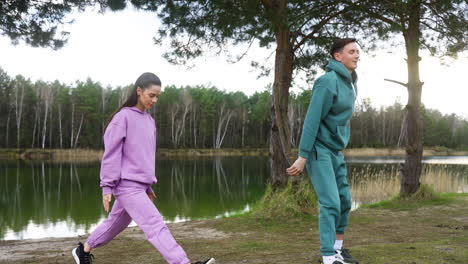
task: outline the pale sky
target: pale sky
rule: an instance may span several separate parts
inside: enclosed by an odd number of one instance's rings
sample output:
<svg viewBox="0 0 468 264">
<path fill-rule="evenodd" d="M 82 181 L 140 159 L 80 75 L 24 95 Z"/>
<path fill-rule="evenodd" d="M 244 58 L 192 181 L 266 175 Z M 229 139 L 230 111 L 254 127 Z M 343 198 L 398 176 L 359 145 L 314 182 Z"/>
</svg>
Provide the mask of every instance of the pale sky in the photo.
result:
<svg viewBox="0 0 468 264">
<path fill-rule="evenodd" d="M 110 85 L 114 87 L 132 84 L 140 74 L 147 71 L 154 72 L 162 79 L 163 85 L 184 85 L 211 84 L 225 91 L 241 91 L 250 96 L 256 91 L 263 91 L 268 84 L 272 82 L 273 76 L 257 79 L 258 73 L 249 66 L 252 59 L 259 60 L 265 59 L 274 51 L 253 47 L 243 60 L 234 64 L 228 63 L 226 56 L 207 55 L 194 61 L 194 67 L 189 69 L 183 66 L 175 66 L 168 63 L 161 57 L 164 47 L 154 45 L 152 40 L 158 29 L 158 19 L 155 14 L 128 9 L 117 13 L 107 12 L 103 15 L 93 10 L 74 15 L 76 22 L 66 27 L 70 33 L 69 40 L 65 47 L 57 51 L 43 48 L 32 48 L 23 44 L 13 46 L 8 38 L 0 36 L 0 66 L 11 76 L 21 74 L 34 81 L 40 79 L 46 81 L 58 80 L 71 85 L 77 80 L 84 80 L 89 77 L 105 86 Z M 468 73 L 468 60 L 465 53 L 459 60 L 448 60 L 451 66 L 442 66 L 439 59 L 424 56 L 420 64 L 421 80 L 425 83 L 423 87 L 422 100 L 427 107 L 437 109 L 444 113 L 454 113 L 468 119 L 468 109 L 466 101 L 468 97 L 468 85 L 465 78 Z M 407 82 L 406 64 L 403 46 L 389 53 L 385 50 L 374 51 L 372 57 L 363 50 L 358 70 L 359 101 L 368 96 L 374 106 L 391 105 L 398 97 L 404 105 L 408 97 L 404 87 L 382 80 L 386 78 Z M 236 54 L 242 53 L 245 47 L 233 47 L 229 49 Z M 300 86 L 305 87 L 312 85 L 299 82 Z M 273 62 L 274 56 L 270 56 L 269 63 Z M 292 91 L 300 91 L 293 86 Z"/>
</svg>

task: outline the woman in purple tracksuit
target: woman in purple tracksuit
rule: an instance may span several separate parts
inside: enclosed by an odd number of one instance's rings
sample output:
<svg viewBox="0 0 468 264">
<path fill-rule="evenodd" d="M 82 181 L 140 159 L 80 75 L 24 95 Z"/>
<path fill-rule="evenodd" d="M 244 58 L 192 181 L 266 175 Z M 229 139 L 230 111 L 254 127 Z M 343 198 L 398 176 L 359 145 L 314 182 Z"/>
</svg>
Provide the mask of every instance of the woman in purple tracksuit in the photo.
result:
<svg viewBox="0 0 468 264">
<path fill-rule="evenodd" d="M 72 254 L 77 264 L 87 264 L 92 262 L 93 255 L 89 253 L 91 249 L 105 245 L 126 228 L 133 219 L 145 234 L 146 238 L 161 254 L 169 264 L 191 264 L 181 246 L 177 244 L 164 222 L 162 217 L 152 201 L 156 197 L 150 185 L 156 183 L 155 170 L 156 133 L 155 121 L 145 110 L 151 109 L 156 103 L 161 93 L 161 81 L 154 73 L 144 73 L 137 79 L 133 92 L 127 100 L 111 117 L 104 134 L 104 143 L 105 149 L 101 164 L 100 177 L 100 183 L 103 193 L 103 203 L 105 210 L 109 213 L 109 204 L 113 194 L 116 200 L 108 217 L 104 222 L 100 224 L 90 236 L 85 244 L 79 243 L 78 247 L 72 250 Z M 203 262 L 195 262 L 199 264 L 212 264 L 216 261 L 211 258 Z"/>
</svg>

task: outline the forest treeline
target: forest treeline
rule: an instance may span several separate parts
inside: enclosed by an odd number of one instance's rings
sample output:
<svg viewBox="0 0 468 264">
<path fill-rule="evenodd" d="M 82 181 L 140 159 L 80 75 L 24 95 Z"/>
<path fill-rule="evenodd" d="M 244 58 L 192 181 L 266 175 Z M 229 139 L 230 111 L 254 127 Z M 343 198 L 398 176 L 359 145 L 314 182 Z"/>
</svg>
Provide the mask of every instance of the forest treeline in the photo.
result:
<svg viewBox="0 0 468 264">
<path fill-rule="evenodd" d="M 98 82 L 92 80 L 78 81 L 71 86 L 58 82 L 33 81 L 21 75 L 12 77 L 0 68 L 0 148 L 102 148 L 102 140 L 103 130 L 108 118 L 125 99 L 132 86 L 120 87 L 104 87 Z M 226 92 L 215 87 L 199 86 L 178 87 L 174 86 L 165 86 L 156 107 L 150 111 L 157 123 L 158 131 L 158 146 L 166 148 L 263 148 L 269 146 L 271 94 L 269 89 L 248 96 L 241 92 Z M 405 106 L 397 100 L 392 106 L 374 107 L 369 97 L 358 100 L 351 122 L 352 136 L 349 147 L 389 147 L 404 146 L 402 128 L 405 124 Z M 440 146 L 457 149 L 468 149 L 468 121 L 454 114 L 446 115 L 435 109 L 422 108 L 424 139 L 424 146 Z M 302 126 L 311 94 L 310 89 L 297 94 L 290 95 L 288 116 L 292 145 L 297 147 L 301 134 Z"/>
</svg>

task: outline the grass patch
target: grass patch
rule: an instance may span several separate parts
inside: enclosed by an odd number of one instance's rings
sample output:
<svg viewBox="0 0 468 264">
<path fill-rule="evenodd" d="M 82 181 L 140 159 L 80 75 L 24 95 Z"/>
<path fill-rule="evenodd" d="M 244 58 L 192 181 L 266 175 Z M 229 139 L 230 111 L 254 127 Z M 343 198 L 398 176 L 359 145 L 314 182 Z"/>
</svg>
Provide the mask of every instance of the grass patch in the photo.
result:
<svg viewBox="0 0 468 264">
<path fill-rule="evenodd" d="M 300 216 L 283 218 L 277 216 L 269 218 L 261 216 L 258 213 L 250 212 L 246 214 L 233 216 L 231 217 L 218 219 L 211 221 L 210 225 L 218 230 L 225 232 L 243 232 L 246 226 L 253 230 L 270 233 L 276 233 L 281 234 L 301 232 L 308 229 L 318 221 L 318 217 L 314 215 L 301 214 Z"/>
<path fill-rule="evenodd" d="M 409 264 L 418 263 L 430 264 L 453 263 L 465 263 L 468 256 L 468 253 L 461 244 L 454 243 L 454 241 L 440 239 L 442 240 L 433 240 L 425 242 L 403 243 L 392 243 L 367 245 L 353 248 L 353 256 L 365 263 L 396 263 Z"/>
<path fill-rule="evenodd" d="M 371 204 L 360 206 L 366 208 L 394 209 L 401 210 L 407 210 L 424 206 L 445 205 L 451 203 L 455 197 L 468 196 L 467 194 L 458 194 L 452 193 L 448 194 L 436 193 L 430 186 L 423 184 L 418 190 L 417 192 L 408 196 L 404 196 L 398 195 L 390 199 Z"/>
<path fill-rule="evenodd" d="M 273 241 L 260 241 L 250 242 L 251 241 L 243 243 L 239 246 L 244 250 L 249 251 L 254 251 L 260 249 L 269 249 L 274 247 L 278 245 Z"/>
<path fill-rule="evenodd" d="M 464 197 L 468 197 L 468 193 L 440 193 L 440 196 L 444 198 L 455 198 Z"/>
<path fill-rule="evenodd" d="M 407 211 L 360 209 L 351 212 L 350 225 L 346 235 L 346 246 L 350 248 L 354 257 L 367 264 L 424 264 L 465 263 L 468 258 L 466 219 L 468 219 L 468 194 L 441 193 L 439 197 L 454 200 L 449 206 L 428 206 Z M 321 258 L 320 253 L 319 234 L 315 216 L 280 219 L 269 219 L 255 218 L 250 213 L 239 216 L 209 220 L 170 224 L 169 229 L 192 260 L 204 259 L 208 256 L 214 256 L 219 263 L 234 264 L 243 263 L 250 264 L 279 263 L 316 263 Z M 73 261 L 70 251 L 82 237 L 73 238 L 51 238 L 46 240 L 12 241 L 0 241 L 0 247 L 4 253 L 0 263 L 8 263 L 67 264 Z M 123 232 L 110 243 L 93 251 L 97 263 L 104 264 L 124 263 L 159 264 L 167 263 L 146 239 L 138 228 L 130 228 Z M 224 235 L 210 234 L 214 231 L 221 231 Z"/>
<path fill-rule="evenodd" d="M 315 193 L 311 187 L 310 182 L 305 180 L 301 180 L 297 183 L 294 183 L 290 180 L 284 189 L 274 189 L 271 185 L 267 187 L 267 190 L 262 198 L 254 207 L 252 214 L 253 217 L 276 219 L 285 219 L 310 215 L 313 215 L 317 210 L 317 199 Z"/>
</svg>

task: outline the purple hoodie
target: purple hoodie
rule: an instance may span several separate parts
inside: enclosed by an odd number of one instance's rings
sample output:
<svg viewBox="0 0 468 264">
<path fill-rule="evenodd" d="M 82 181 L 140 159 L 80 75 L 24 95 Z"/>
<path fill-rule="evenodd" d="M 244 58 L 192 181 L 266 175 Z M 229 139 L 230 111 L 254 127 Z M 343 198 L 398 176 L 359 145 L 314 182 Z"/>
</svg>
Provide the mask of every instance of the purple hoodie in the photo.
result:
<svg viewBox="0 0 468 264">
<path fill-rule="evenodd" d="M 149 185 L 148 190 L 149 192 L 152 184 L 156 183 L 155 170 L 156 134 L 156 127 L 155 122 L 149 113 L 142 111 L 135 107 L 124 107 L 115 115 L 107 127 L 104 136 L 104 146 L 105 148 L 101 164 L 100 177 L 100 185 L 104 194 L 109 194 L 113 192 L 113 188 L 123 179 L 144 183 Z"/>
</svg>

